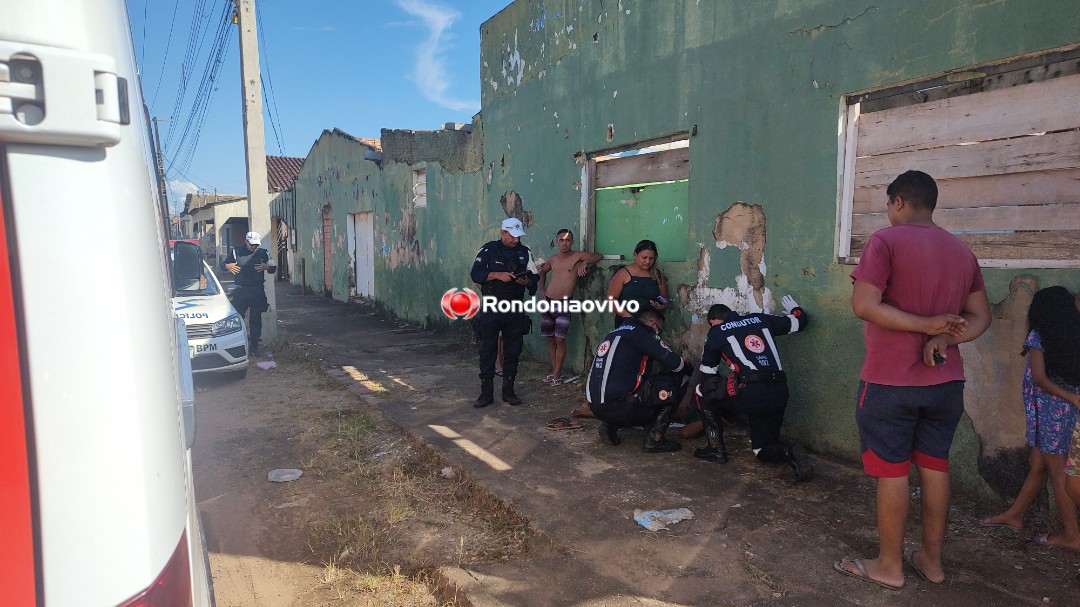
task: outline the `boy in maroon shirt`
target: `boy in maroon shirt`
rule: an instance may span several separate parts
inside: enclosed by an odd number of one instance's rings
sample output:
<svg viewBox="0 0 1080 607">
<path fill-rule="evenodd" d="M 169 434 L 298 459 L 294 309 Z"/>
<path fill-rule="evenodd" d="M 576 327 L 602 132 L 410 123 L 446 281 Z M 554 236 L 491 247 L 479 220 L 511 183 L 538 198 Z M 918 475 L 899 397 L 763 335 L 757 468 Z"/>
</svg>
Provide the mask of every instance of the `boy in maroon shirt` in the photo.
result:
<svg viewBox="0 0 1080 607">
<path fill-rule="evenodd" d="M 887 210 L 891 226 L 872 234 L 852 275 L 854 283 L 852 305 L 856 316 L 863 320 L 866 355 L 860 378 L 856 413 L 864 470 L 877 478 L 877 516 L 880 551 L 876 559 L 841 560 L 834 563 L 835 571 L 895 590 L 904 586 L 903 561 L 907 561 L 923 578 L 938 584 L 945 579 L 941 558 L 951 491 L 947 460 L 954 433 L 963 412 L 964 368 L 957 344 L 974 340 L 990 325 L 990 308 L 977 258 L 961 240 L 935 224 L 932 217 L 937 201 L 937 186 L 932 177 L 920 171 L 906 171 L 889 184 Z M 920 547 L 903 549 L 904 532 L 909 506 L 908 475 L 911 463 L 916 466 L 921 483 L 922 535 Z"/>
</svg>

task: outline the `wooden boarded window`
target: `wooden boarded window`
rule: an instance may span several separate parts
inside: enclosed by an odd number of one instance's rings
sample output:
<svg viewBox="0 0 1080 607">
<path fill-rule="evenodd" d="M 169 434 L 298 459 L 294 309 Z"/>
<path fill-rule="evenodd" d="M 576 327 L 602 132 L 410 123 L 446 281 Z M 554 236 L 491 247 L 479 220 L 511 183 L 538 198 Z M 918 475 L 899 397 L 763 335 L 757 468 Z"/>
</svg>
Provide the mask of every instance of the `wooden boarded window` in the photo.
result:
<svg viewBox="0 0 1080 607">
<path fill-rule="evenodd" d="M 635 245 L 644 238 L 656 242 L 660 261 L 686 261 L 689 235 L 688 214 L 689 152 L 687 134 L 683 134 L 615 150 L 607 150 L 590 155 L 587 173 L 591 176 L 590 201 L 591 219 L 588 243 L 593 250 L 611 258 L 632 259 Z"/>
<path fill-rule="evenodd" d="M 1080 60 L 1075 52 L 1028 58 L 1023 61 L 975 69 L 900 88 L 853 96 L 847 99 L 842 167 L 841 262 L 856 263 L 871 233 L 888 225 L 885 188 L 898 175 L 909 168 L 925 171 L 938 181 L 939 193 L 935 222 L 957 235 L 970 246 L 984 267 L 1080 267 Z"/>
</svg>

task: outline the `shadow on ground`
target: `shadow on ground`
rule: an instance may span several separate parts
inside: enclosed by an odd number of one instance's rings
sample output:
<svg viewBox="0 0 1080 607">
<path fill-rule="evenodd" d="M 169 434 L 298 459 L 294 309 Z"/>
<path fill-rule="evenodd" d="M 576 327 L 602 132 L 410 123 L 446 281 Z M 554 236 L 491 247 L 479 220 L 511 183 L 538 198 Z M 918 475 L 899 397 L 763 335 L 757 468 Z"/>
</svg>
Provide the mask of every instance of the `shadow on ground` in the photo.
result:
<svg viewBox="0 0 1080 607">
<path fill-rule="evenodd" d="M 412 434 L 436 446 L 498 498 L 513 506 L 556 548 L 515 561 L 467 568 L 444 567 L 443 577 L 459 587 L 470 605 L 688 605 L 819 606 L 866 605 L 936 606 L 1077 605 L 1080 555 L 1038 545 L 1024 535 L 981 528 L 975 523 L 986 511 L 970 505 L 954 506 L 949 522 L 945 584 L 930 584 L 908 569 L 903 590 L 890 591 L 833 573 L 831 564 L 841 557 L 871 557 L 876 546 L 873 513 L 873 485 L 856 466 L 818 455 L 816 480 L 794 485 L 789 467 L 763 465 L 751 456 L 744 436 L 730 440 L 731 463 L 718 465 L 693 459 L 689 449 L 669 454 L 644 454 L 639 446 L 644 434 L 630 430 L 619 448 L 600 444 L 594 420 L 585 420 L 580 430 L 548 431 L 546 421 L 565 415 L 582 401 L 582 384 L 553 387 L 539 381 L 546 371 L 540 363 L 523 363 L 517 390 L 526 403 L 514 408 L 501 402 L 480 411 L 469 406 L 478 389 L 475 348 L 465 332 L 431 332 L 379 315 L 371 305 L 334 302 L 280 284 L 277 296 L 279 325 L 287 339 L 317 355 L 332 374 Z M 634 521 L 634 510 L 689 508 L 695 517 L 653 533 Z M 917 541 L 914 524 L 908 530 L 908 543 Z M 918 516 L 918 499 L 913 499 L 913 519 Z"/>
</svg>

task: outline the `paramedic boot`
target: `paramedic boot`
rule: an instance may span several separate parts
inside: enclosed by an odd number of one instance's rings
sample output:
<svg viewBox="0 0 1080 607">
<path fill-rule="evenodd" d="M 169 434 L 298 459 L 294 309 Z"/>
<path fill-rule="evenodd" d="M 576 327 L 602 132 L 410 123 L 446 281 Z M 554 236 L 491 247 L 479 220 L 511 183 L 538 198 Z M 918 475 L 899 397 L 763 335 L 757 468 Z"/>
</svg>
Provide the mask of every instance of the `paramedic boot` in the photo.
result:
<svg viewBox="0 0 1080 607">
<path fill-rule="evenodd" d="M 473 408 L 482 408 L 494 403 L 494 398 L 493 394 L 494 386 L 492 377 L 485 379 L 481 379 L 481 392 L 473 404 Z"/>
<path fill-rule="evenodd" d="M 708 445 L 694 450 L 694 454 L 695 458 L 722 464 L 728 462 L 728 458 L 723 437 L 723 429 L 717 422 L 712 412 L 702 408 L 702 419 L 707 440 Z"/>
<path fill-rule="evenodd" d="M 665 435 L 677 405 L 673 404 L 662 409 L 647 434 L 644 441 L 643 450 L 647 453 L 672 452 L 680 450 L 683 446 L 679 442 L 666 438 Z"/>
<path fill-rule="evenodd" d="M 502 384 L 502 400 L 513 406 L 521 405 L 522 401 L 516 394 L 514 388 L 515 376 L 504 376 Z"/>
<path fill-rule="evenodd" d="M 621 445 L 622 439 L 618 437 L 617 430 L 617 426 L 601 421 L 598 427 L 599 434 L 602 442 L 614 446 Z"/>
<path fill-rule="evenodd" d="M 805 451 L 801 446 L 796 444 L 788 447 L 786 454 L 788 463 L 793 467 L 795 482 L 803 482 L 811 480 L 815 474 L 815 467 L 813 462 Z"/>
</svg>

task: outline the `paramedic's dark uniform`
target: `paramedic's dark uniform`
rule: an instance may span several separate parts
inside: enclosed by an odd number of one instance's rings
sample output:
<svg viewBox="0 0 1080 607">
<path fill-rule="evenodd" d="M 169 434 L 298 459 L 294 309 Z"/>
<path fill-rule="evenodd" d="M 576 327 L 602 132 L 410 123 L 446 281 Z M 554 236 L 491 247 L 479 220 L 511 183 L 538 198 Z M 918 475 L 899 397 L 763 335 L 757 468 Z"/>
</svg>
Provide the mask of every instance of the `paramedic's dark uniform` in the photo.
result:
<svg viewBox="0 0 1080 607">
<path fill-rule="evenodd" d="M 506 378 L 514 378 L 517 373 L 519 358 L 529 319 L 524 313 L 506 312 L 485 312 L 480 310 L 476 327 L 480 342 L 479 353 L 479 377 L 483 380 L 491 380 L 495 374 L 495 363 L 498 352 L 498 338 L 501 332 L 503 338 L 503 373 Z M 485 244 L 477 254 L 470 275 L 473 282 L 481 285 L 482 296 L 495 296 L 498 300 L 521 301 L 526 291 L 533 295 L 537 289 L 537 274 L 530 272 L 528 285 L 520 285 L 514 280 L 507 282 L 496 280 L 487 281 L 489 272 L 511 272 L 515 274 L 528 270 L 530 260 L 530 251 L 526 246 L 519 244 L 511 248 L 505 246 L 500 239 Z"/>
<path fill-rule="evenodd" d="M 673 410 L 682 399 L 687 383 L 683 376 L 670 384 L 671 390 L 661 389 L 651 390 L 654 376 L 651 372 L 651 362 L 655 361 L 668 372 L 685 375 L 690 366 L 677 354 L 668 348 L 653 329 L 630 316 L 606 336 L 598 348 L 590 371 L 586 388 L 586 398 L 595 417 L 615 428 L 652 424 L 667 407 Z M 658 400 L 657 393 L 664 397 Z M 661 433 L 667 429 L 665 423 Z"/>
<path fill-rule="evenodd" d="M 264 271 L 253 268 L 259 264 L 272 264 L 267 250 L 261 247 L 250 253 L 246 247 L 231 247 L 229 255 L 220 265 L 221 270 L 226 271 L 226 264 L 237 263 L 240 267 L 240 273 L 235 275 L 234 280 L 236 287 L 230 298 L 239 315 L 243 317 L 250 311 L 248 322 L 248 337 L 250 354 L 257 355 L 262 326 L 262 315 L 269 307 L 264 288 Z M 265 272 L 271 274 L 276 273 L 276 266 L 271 265 Z"/>
<path fill-rule="evenodd" d="M 789 315 L 781 316 L 755 313 L 743 316 L 735 312 L 728 313 L 722 324 L 712 326 L 706 338 L 700 368 L 702 379 L 698 389 L 699 401 L 715 418 L 721 413 L 745 414 L 748 419 L 752 449 L 761 456 L 759 450 L 778 443 L 789 393 L 785 375 L 774 342 L 774 337 L 803 330 L 808 324 L 808 315 L 797 306 Z M 730 368 L 731 373 L 726 379 L 718 375 L 721 364 Z"/>
</svg>

